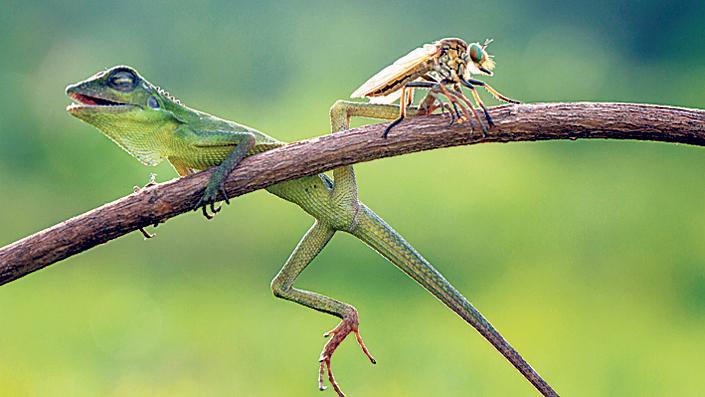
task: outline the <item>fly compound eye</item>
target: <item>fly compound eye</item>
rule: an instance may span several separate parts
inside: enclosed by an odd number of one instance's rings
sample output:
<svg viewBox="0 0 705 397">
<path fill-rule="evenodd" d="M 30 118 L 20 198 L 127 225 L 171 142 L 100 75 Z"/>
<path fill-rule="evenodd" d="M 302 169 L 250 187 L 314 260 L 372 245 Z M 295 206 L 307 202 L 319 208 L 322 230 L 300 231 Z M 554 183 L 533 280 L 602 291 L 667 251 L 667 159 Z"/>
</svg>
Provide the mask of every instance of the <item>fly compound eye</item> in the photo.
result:
<svg viewBox="0 0 705 397">
<path fill-rule="evenodd" d="M 124 70 L 113 72 L 113 74 L 109 77 L 108 84 L 113 88 L 125 92 L 130 91 L 135 88 L 136 82 L 136 76 L 132 72 Z"/>
<path fill-rule="evenodd" d="M 484 52 L 480 46 L 475 43 L 471 45 L 469 49 L 469 53 L 470 57 L 474 63 L 478 63 L 478 64 L 482 62 L 484 57 Z"/>
<path fill-rule="evenodd" d="M 150 96 L 147 103 L 150 108 L 155 109 L 159 109 L 159 104 L 157 100 L 154 96 Z"/>
</svg>

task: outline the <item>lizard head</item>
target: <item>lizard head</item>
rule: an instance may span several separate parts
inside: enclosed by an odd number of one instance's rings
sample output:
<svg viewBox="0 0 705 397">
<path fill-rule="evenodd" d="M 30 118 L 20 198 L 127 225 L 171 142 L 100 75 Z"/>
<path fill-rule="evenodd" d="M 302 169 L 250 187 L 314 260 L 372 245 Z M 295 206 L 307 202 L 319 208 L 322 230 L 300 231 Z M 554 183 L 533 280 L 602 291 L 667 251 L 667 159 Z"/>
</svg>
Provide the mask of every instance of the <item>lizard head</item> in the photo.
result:
<svg viewBox="0 0 705 397">
<path fill-rule="evenodd" d="M 141 77 L 135 69 L 127 66 L 116 66 L 107 70 L 99 72 L 87 79 L 71 85 L 66 88 L 66 94 L 75 102 L 67 107 L 67 111 L 72 115 L 93 125 L 102 130 L 107 127 L 114 127 L 115 123 L 129 120 L 133 122 L 154 123 L 164 121 L 171 116 L 170 112 L 165 112 L 166 99 L 162 91 Z"/>
<path fill-rule="evenodd" d="M 94 126 L 120 146 L 145 164 L 156 165 L 162 157 L 158 152 L 158 135 L 176 128 L 181 122 L 176 113 L 184 110 L 180 102 L 164 91 L 141 77 L 136 70 L 127 66 L 116 66 L 106 70 L 99 72 L 83 81 L 70 85 L 66 89 L 66 94 L 75 102 L 67 107 L 68 113 Z"/>
</svg>

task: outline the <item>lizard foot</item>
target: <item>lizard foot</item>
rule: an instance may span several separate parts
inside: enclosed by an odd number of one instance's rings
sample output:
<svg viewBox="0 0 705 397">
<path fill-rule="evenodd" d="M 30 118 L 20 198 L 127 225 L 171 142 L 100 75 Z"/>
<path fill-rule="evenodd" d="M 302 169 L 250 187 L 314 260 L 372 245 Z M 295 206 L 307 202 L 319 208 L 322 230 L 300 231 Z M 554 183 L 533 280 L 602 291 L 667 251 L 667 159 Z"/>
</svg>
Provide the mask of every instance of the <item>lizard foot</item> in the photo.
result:
<svg viewBox="0 0 705 397">
<path fill-rule="evenodd" d="M 153 186 L 157 184 L 156 179 L 156 174 L 151 172 L 148 183 L 143 187 L 138 186 L 134 186 L 133 190 L 135 193 L 139 192 L 145 188 Z M 144 228 L 139 228 L 140 233 L 141 232 L 145 239 L 150 239 L 156 236 L 156 233 L 151 233 Z M 156 227 L 159 225 L 156 223 L 152 226 Z"/>
<path fill-rule="evenodd" d="M 204 216 L 209 220 L 213 218 L 215 214 L 219 212 L 222 208 L 221 206 L 216 207 L 216 203 L 218 194 L 221 194 L 226 204 L 230 204 L 228 197 L 223 184 L 221 183 L 216 185 L 209 182 L 208 186 L 206 188 L 202 197 L 195 206 L 193 210 L 196 211 L 200 208 Z M 213 215 L 209 214 L 208 209 L 209 208 Z"/>
<path fill-rule="evenodd" d="M 376 361 L 365 345 L 359 332 L 359 323 L 357 311 L 354 308 L 335 328 L 325 333 L 323 337 L 331 337 L 324 347 L 319 359 L 320 364 L 318 381 L 320 391 L 327 389 L 323 383 L 324 373 L 327 372 L 329 382 L 339 397 L 346 397 L 335 379 L 331 369 L 331 359 L 334 352 L 340 344 L 351 332 L 355 334 L 357 341 L 363 352 L 374 365 Z"/>
</svg>

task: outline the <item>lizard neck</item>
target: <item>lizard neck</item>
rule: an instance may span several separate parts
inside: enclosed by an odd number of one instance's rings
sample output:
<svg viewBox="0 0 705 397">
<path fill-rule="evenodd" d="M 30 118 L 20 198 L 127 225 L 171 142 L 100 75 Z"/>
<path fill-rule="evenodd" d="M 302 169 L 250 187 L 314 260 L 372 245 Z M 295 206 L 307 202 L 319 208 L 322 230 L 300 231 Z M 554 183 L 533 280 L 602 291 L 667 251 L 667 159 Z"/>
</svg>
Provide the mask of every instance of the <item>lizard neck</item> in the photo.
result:
<svg viewBox="0 0 705 397">
<path fill-rule="evenodd" d="M 142 120 L 138 118 L 128 118 L 119 120 L 107 119 L 97 125 L 100 131 L 124 150 L 146 165 L 154 166 L 162 161 L 161 150 L 166 142 L 172 137 L 174 132 L 180 124 L 174 120 L 164 120 L 157 123 L 149 120 Z"/>
</svg>

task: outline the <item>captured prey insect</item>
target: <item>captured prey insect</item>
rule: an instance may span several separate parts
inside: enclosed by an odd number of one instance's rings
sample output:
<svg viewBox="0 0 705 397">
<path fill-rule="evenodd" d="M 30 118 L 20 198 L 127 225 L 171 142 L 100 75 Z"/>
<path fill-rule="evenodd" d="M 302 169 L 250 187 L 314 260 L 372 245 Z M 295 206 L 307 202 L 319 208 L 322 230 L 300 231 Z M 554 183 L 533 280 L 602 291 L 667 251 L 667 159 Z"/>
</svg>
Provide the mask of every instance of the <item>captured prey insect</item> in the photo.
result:
<svg viewBox="0 0 705 397">
<path fill-rule="evenodd" d="M 487 39 L 482 45 L 478 43 L 467 44 L 464 40 L 457 38 L 445 38 L 417 48 L 377 73 L 351 94 L 351 98 L 369 97 L 372 104 L 390 104 L 400 98 L 400 110 L 399 117 L 387 126 L 382 137 L 386 138 L 390 130 L 402 121 L 406 115 L 406 108 L 413 102 L 413 89 L 418 88 L 430 88 L 431 90 L 421 104 L 425 114 L 429 114 L 439 107 L 443 110 L 448 109 L 451 116 L 451 122 L 464 119 L 470 120 L 470 111 L 485 133 L 487 129 L 482 122 L 474 107 L 462 92 L 461 85 L 469 88 L 477 105 L 482 108 L 490 128 L 495 125 L 477 91 L 474 86 L 483 86 L 496 98 L 504 102 L 520 103 L 503 95 L 484 82 L 471 78 L 471 74 L 493 75 L 494 61 L 485 49 L 492 41 Z M 452 112 L 449 105 L 440 102 L 435 96 L 439 92 L 448 99 L 453 108 Z M 463 116 L 459 113 L 458 109 L 462 110 Z M 437 100 L 441 105 L 436 105 Z"/>
</svg>

